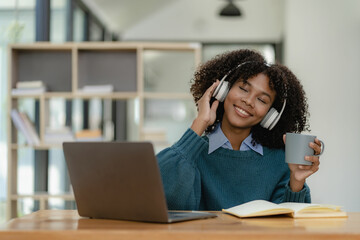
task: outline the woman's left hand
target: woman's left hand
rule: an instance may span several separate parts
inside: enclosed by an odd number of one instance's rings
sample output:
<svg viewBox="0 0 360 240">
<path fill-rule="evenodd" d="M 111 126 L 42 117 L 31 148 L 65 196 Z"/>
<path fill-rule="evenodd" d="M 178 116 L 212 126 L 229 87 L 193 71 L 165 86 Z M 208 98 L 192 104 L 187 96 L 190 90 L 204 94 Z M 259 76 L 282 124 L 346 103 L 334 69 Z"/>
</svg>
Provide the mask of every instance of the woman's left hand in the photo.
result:
<svg viewBox="0 0 360 240">
<path fill-rule="evenodd" d="M 310 165 L 288 164 L 290 171 L 290 188 L 295 192 L 302 190 L 304 184 L 306 179 L 307 178 L 319 170 L 320 161 L 319 160 L 319 156 L 305 156 L 305 160 L 306 160 L 312 163 L 312 165 Z M 320 154 L 321 150 L 321 142 L 316 137 L 315 142 L 311 142 L 309 143 L 309 147 L 313 149 L 315 154 L 313 155 L 317 155 Z M 284 134 L 284 143 L 286 139 Z"/>
</svg>

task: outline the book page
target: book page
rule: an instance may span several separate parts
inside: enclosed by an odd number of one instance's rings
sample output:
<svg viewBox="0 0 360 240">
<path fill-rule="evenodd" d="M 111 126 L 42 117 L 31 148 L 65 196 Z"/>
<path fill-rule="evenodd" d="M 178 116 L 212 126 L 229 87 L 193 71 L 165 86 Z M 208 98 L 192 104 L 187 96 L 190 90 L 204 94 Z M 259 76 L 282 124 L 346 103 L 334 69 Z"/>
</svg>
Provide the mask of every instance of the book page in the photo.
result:
<svg viewBox="0 0 360 240">
<path fill-rule="evenodd" d="M 293 209 L 295 213 L 302 212 L 306 213 L 307 212 L 334 212 L 341 211 L 341 206 L 332 205 L 326 204 L 319 204 L 301 203 L 289 202 L 285 202 L 278 205 L 280 206 Z"/>
<path fill-rule="evenodd" d="M 240 217 L 252 216 L 267 215 L 290 213 L 292 212 L 291 209 L 284 209 L 284 207 L 274 203 L 263 200 L 254 200 L 256 201 L 252 201 L 230 208 L 222 210 L 229 213 L 231 213 Z"/>
<path fill-rule="evenodd" d="M 285 208 L 288 208 L 293 209 L 294 212 L 297 212 L 307 207 L 312 206 L 318 206 L 318 204 L 303 203 L 291 202 L 284 202 L 286 203 L 281 203 L 277 205 L 281 206 Z"/>
</svg>

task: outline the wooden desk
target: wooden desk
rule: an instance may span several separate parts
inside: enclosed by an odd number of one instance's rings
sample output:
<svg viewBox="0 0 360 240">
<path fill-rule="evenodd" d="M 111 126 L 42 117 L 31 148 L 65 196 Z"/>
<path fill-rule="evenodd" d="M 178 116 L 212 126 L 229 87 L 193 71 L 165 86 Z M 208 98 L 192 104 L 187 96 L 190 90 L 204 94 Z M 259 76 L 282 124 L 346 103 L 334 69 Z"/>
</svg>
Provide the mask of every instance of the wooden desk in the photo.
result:
<svg viewBox="0 0 360 240">
<path fill-rule="evenodd" d="M 322 239 L 326 240 L 333 239 L 360 239 L 360 213 L 349 213 L 349 218 L 315 219 L 295 219 L 284 217 L 274 217 L 262 218 L 240 219 L 217 211 L 218 218 L 199 220 L 170 224 L 159 224 L 112 220 L 103 220 L 82 218 L 78 216 L 77 211 L 71 210 L 42 210 L 20 218 L 12 220 L 0 227 L 0 240 L 13 239 L 25 239 L 29 240 L 54 239 L 106 239 L 154 239 L 158 240 L 167 239 L 175 240 L 202 239 L 210 240 L 215 239 L 284 239 L 288 240 L 305 239 Z"/>
</svg>

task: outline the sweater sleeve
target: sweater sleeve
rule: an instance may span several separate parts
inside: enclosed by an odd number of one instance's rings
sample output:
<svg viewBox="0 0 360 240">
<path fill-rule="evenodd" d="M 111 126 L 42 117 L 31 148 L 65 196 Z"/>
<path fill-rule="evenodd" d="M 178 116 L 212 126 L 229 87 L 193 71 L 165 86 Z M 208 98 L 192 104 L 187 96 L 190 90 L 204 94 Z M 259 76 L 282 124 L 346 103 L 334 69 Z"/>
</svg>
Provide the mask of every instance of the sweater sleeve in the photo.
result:
<svg viewBox="0 0 360 240">
<path fill-rule="evenodd" d="M 297 192 L 293 192 L 290 187 L 289 184 L 289 173 L 286 173 L 276 187 L 272 195 L 271 200 L 271 201 L 275 203 L 288 202 L 290 202 L 311 203 L 311 200 L 310 189 L 306 183 L 305 183 L 303 188 L 301 191 Z"/>
<path fill-rule="evenodd" d="M 176 210 L 198 210 L 201 196 L 201 177 L 196 165 L 196 160 L 207 147 L 208 145 L 206 141 L 196 134 L 193 130 L 189 128 L 180 139 L 179 141 L 172 146 L 161 151 L 157 156 L 168 206 L 169 209 Z"/>
<path fill-rule="evenodd" d="M 311 200 L 310 189 L 306 183 L 305 183 L 303 188 L 301 191 L 297 192 L 293 192 L 290 187 L 288 182 L 285 187 L 284 202 L 296 202 L 307 203 L 311 203 Z"/>
</svg>

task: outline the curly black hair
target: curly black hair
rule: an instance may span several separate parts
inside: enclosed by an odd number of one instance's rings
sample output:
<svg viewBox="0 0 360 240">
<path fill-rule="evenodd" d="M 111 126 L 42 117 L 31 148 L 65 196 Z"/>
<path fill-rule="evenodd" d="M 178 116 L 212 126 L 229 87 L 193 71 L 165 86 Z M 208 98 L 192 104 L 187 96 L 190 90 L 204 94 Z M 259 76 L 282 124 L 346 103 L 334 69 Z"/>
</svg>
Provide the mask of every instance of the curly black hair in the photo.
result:
<svg viewBox="0 0 360 240">
<path fill-rule="evenodd" d="M 276 91 L 276 98 L 272 106 L 280 112 L 286 98 L 286 107 L 279 121 L 272 130 L 265 129 L 258 124 L 252 127 L 251 132 L 254 141 L 270 148 L 283 148 L 284 145 L 282 137 L 285 132 L 295 132 L 299 133 L 305 130 L 310 131 L 308 121 L 309 114 L 308 109 L 307 99 L 302 85 L 297 78 L 286 66 L 279 64 L 267 64 L 263 56 L 256 51 L 247 49 L 242 49 L 221 54 L 201 65 L 195 73 L 190 90 L 196 104 L 205 92 L 216 80 L 220 80 L 224 75 L 228 74 L 226 79 L 229 83 L 231 87 L 236 81 L 245 81 L 261 73 L 266 75 L 270 80 L 270 88 Z M 205 132 L 208 133 L 212 131 L 218 123 L 222 120 L 224 112 L 224 104 L 220 103 L 217 110 L 217 114 L 215 123 L 207 128 Z M 211 98 L 210 105 L 216 99 Z M 245 63 L 239 67 L 240 63 Z"/>
</svg>

